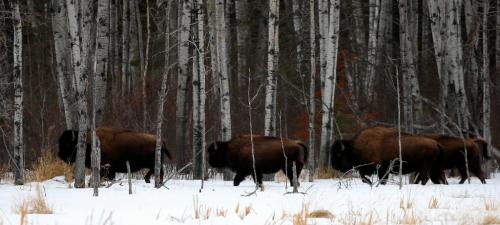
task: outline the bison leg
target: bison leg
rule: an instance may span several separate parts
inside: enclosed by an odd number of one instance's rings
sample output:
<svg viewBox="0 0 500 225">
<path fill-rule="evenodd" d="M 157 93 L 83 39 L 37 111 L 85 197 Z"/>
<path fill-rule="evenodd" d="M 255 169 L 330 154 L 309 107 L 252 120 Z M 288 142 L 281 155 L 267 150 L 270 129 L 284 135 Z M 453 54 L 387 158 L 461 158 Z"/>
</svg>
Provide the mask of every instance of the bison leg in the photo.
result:
<svg viewBox="0 0 500 225">
<path fill-rule="evenodd" d="M 467 173 L 465 165 L 460 165 L 458 168 L 459 172 L 461 176 L 461 179 L 459 183 L 462 184 L 467 180 Z"/>
<path fill-rule="evenodd" d="M 150 179 L 153 173 L 153 169 L 150 168 L 144 177 L 146 183 L 150 183 Z"/>
<path fill-rule="evenodd" d="M 236 173 L 235 177 L 234 178 L 233 185 L 235 186 L 239 186 L 239 185 L 245 178 L 247 176 L 240 173 Z"/>
<path fill-rule="evenodd" d="M 107 180 L 111 181 L 115 179 L 116 175 L 116 173 L 111 167 L 107 167 L 105 168 L 100 170 L 100 174 L 101 180 L 105 181 Z"/>
</svg>

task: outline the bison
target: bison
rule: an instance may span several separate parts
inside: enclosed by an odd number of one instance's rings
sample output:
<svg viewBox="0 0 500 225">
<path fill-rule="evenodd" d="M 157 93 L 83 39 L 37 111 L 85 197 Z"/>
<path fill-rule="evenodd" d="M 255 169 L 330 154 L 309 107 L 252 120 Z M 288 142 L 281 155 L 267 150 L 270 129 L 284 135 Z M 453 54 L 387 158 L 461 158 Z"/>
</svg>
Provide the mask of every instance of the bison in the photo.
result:
<svg viewBox="0 0 500 225">
<path fill-rule="evenodd" d="M 255 162 L 252 156 L 252 144 L 250 135 L 242 135 L 234 137 L 229 141 L 219 141 L 212 143 L 207 149 L 209 166 L 216 168 L 229 168 L 236 173 L 233 184 L 234 186 L 238 186 L 249 174 L 261 188 L 262 186 L 262 178 L 263 174 L 267 174 L 274 173 L 280 170 L 286 173 L 291 183 L 293 179 L 292 172 L 292 163 L 295 162 L 297 176 L 299 176 L 308 156 L 308 151 L 306 146 L 303 142 L 295 140 L 283 139 L 273 137 L 257 135 L 253 135 L 254 156 Z M 255 173 L 257 177 L 254 176 L 254 161 L 255 163 Z"/>
<path fill-rule="evenodd" d="M 399 163 L 395 163 L 391 171 L 389 171 L 392 162 L 399 157 L 398 133 L 393 128 L 379 127 L 370 127 L 362 130 L 351 140 L 338 140 L 333 143 L 331 150 L 331 163 L 333 168 L 342 172 L 346 172 L 355 168 L 359 171 L 361 177 L 363 182 L 372 185 L 372 182 L 365 176 L 377 173 L 382 185 L 386 183 L 384 176 L 389 172 L 396 173 L 399 169 Z M 403 166 L 403 174 L 418 172 L 420 175 L 422 186 L 426 184 L 430 176 L 435 184 L 441 182 L 437 178 L 442 170 L 439 163 L 442 159 L 442 151 L 441 147 L 435 140 L 421 136 L 406 134 L 402 134 L 401 139 Z"/>
<path fill-rule="evenodd" d="M 101 176 L 112 180 L 116 177 L 116 172 L 127 173 L 126 161 L 129 161 L 131 171 L 134 172 L 144 168 L 150 169 L 144 178 L 147 184 L 150 182 L 150 178 L 154 170 L 154 165 L 156 140 L 155 136 L 151 134 L 134 132 L 129 130 L 120 129 L 109 127 L 100 127 L 96 129 L 97 138 L 99 138 L 101 147 L 101 165 L 106 168 L 101 170 Z M 78 131 L 74 130 L 65 130 L 59 138 L 59 146 L 58 157 L 63 160 L 71 164 L 75 162 L 76 158 L 76 148 L 78 140 Z M 91 137 L 88 133 L 85 161 L 85 166 L 90 169 L 91 163 Z M 162 141 L 161 154 L 162 165 L 166 161 L 165 156 L 172 161 L 172 157 L 166 147 L 165 142 Z M 161 171 L 161 177 L 163 177 L 163 171 Z"/>
<path fill-rule="evenodd" d="M 490 158 L 487 152 L 487 144 L 484 140 L 477 138 L 462 139 L 445 135 L 425 135 L 426 137 L 431 138 L 439 142 L 441 146 L 443 146 L 444 159 L 442 162 L 443 169 L 452 169 L 457 168 L 461 176 L 460 184 L 463 184 L 467 178 L 467 171 L 465 159 L 465 149 L 467 149 L 467 155 L 469 171 L 474 175 L 478 177 L 480 181 L 484 184 L 486 183 L 485 178 L 485 174 L 481 167 L 481 156 L 488 159 Z M 440 178 L 443 182 L 447 183 L 444 173 L 441 173 Z"/>
</svg>

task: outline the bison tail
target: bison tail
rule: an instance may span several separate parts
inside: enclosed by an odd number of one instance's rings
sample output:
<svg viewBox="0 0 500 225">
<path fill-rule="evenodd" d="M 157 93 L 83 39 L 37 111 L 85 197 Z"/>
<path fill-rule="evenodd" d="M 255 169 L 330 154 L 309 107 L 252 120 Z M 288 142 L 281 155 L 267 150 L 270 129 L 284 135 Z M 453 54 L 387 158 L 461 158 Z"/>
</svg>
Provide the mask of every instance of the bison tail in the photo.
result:
<svg viewBox="0 0 500 225">
<path fill-rule="evenodd" d="M 490 159 L 491 157 L 490 152 L 488 150 L 488 144 L 485 140 L 477 138 L 473 140 L 478 146 L 479 147 L 481 152 L 482 152 L 484 158 L 486 159 Z"/>
<path fill-rule="evenodd" d="M 165 141 L 162 141 L 162 152 L 164 152 L 169 160 L 173 160 L 173 157 L 172 156 L 166 147 L 166 145 Z"/>
<path fill-rule="evenodd" d="M 299 145 L 303 148 L 304 152 L 304 162 L 307 162 L 308 158 L 308 149 L 306 145 L 304 145 L 306 144 L 302 142 L 298 142 Z"/>
</svg>

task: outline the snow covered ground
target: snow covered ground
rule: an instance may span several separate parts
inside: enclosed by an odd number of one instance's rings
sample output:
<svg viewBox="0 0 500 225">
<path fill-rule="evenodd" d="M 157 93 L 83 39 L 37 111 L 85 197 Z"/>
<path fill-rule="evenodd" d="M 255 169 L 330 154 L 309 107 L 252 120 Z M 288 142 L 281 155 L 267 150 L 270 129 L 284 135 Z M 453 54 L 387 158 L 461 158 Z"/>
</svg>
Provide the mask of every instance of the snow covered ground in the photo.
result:
<svg viewBox="0 0 500 225">
<path fill-rule="evenodd" d="M 285 194 L 284 183 L 265 182 L 266 189 L 248 197 L 242 196 L 254 189 L 253 183 L 249 178 L 238 187 L 233 187 L 231 182 L 208 180 L 204 190 L 199 193 L 200 181 L 172 180 L 167 183 L 169 188 L 154 189 L 152 184 L 147 184 L 140 180 L 133 180 L 133 194 L 129 196 L 126 182 L 115 184 L 109 188 L 100 188 L 100 197 L 92 197 L 92 189 L 73 189 L 59 177 L 40 183 L 32 183 L 22 186 L 15 186 L 4 181 L 0 185 L 0 225 L 22 224 L 20 215 L 16 213 L 19 203 L 23 200 L 37 195 L 37 185 L 45 197 L 46 201 L 53 210 L 53 214 L 28 214 L 25 219 L 28 224 L 38 225 L 45 224 L 55 225 L 78 224 L 86 225 L 165 224 L 270 224 L 402 224 L 485 224 L 500 223 L 500 177 L 497 173 L 494 179 L 487 180 L 488 184 L 482 185 L 477 178 L 472 178 L 472 184 L 459 185 L 457 179 L 449 179 L 451 185 L 405 185 L 401 191 L 395 184 L 371 188 L 357 179 L 350 181 L 350 187 L 339 188 L 339 180 L 319 180 L 312 183 L 302 182 L 300 189 L 307 194 Z"/>
</svg>

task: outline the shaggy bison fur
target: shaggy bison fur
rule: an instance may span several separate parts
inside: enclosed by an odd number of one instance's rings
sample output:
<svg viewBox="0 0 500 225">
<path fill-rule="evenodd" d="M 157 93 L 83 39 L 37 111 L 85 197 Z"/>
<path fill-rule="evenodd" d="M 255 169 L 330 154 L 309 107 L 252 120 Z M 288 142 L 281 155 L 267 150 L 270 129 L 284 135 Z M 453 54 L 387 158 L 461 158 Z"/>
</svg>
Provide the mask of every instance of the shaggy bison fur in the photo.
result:
<svg viewBox="0 0 500 225">
<path fill-rule="evenodd" d="M 208 156 L 208 161 L 211 167 L 218 168 L 229 168 L 236 173 L 234 180 L 234 186 L 238 186 L 248 175 L 251 175 L 258 185 L 262 187 L 262 178 L 263 174 L 268 174 L 277 172 L 281 170 L 286 173 L 291 183 L 293 178 L 292 167 L 292 162 L 295 162 L 297 176 L 299 176 L 302 169 L 307 160 L 308 152 L 304 143 L 296 140 L 283 139 L 272 137 L 257 135 L 253 135 L 253 139 L 255 162 L 255 172 L 257 177 L 254 176 L 251 137 L 250 135 L 240 135 L 226 142 L 220 141 L 213 143 L 207 148 Z"/>
<path fill-rule="evenodd" d="M 484 172 L 481 167 L 481 157 L 490 158 L 487 152 L 487 144 L 484 140 L 477 138 L 462 139 L 457 137 L 453 137 L 444 135 L 424 135 L 435 140 L 443 147 L 444 157 L 442 164 L 443 169 L 458 169 L 461 176 L 460 184 L 463 184 L 467 178 L 467 171 L 465 159 L 465 149 L 467 149 L 467 155 L 469 171 L 474 175 L 478 177 L 483 184 L 486 183 L 485 179 L 486 177 Z M 447 183 L 444 173 L 442 173 L 440 178 L 443 182 Z"/>
<path fill-rule="evenodd" d="M 156 141 L 155 136 L 151 134 L 134 132 L 126 130 L 109 127 L 100 127 L 96 129 L 97 138 L 99 138 L 101 147 L 101 177 L 112 180 L 116 177 L 116 172 L 127 173 L 126 161 L 130 161 L 130 167 L 132 172 L 145 168 L 149 169 L 148 173 L 144 176 L 146 182 L 149 183 L 154 170 L 154 165 Z M 64 161 L 70 163 L 74 163 L 76 159 L 76 147 L 78 140 L 78 131 L 74 130 L 65 130 L 59 139 L 59 146 L 58 157 Z M 85 167 L 90 168 L 91 164 L 91 135 L 88 134 L 85 162 Z M 161 157 L 162 165 L 165 161 L 165 156 L 171 159 L 173 158 L 167 149 L 164 142 L 162 141 Z M 163 177 L 163 171 L 161 171 L 161 177 Z"/>
<path fill-rule="evenodd" d="M 393 168 L 390 168 L 391 162 L 400 157 L 399 156 L 398 133 L 392 128 L 380 127 L 370 127 L 362 130 L 350 140 L 338 140 L 333 143 L 331 150 L 331 163 L 333 168 L 342 172 L 346 172 L 355 168 L 359 171 L 362 181 L 371 185 L 372 181 L 365 176 L 377 173 L 381 183 L 386 184 L 386 177 L 384 177 L 388 172 L 395 173 L 399 172 L 399 163 L 393 163 Z M 401 139 L 403 166 L 402 172 L 405 174 L 416 172 L 420 174 L 422 185 L 425 185 L 430 177 L 434 183 L 439 183 L 438 177 L 441 172 L 440 163 L 442 159 L 442 150 L 439 144 L 435 140 L 421 136 L 402 134 Z M 431 173 L 437 175 L 431 176 Z"/>
</svg>

